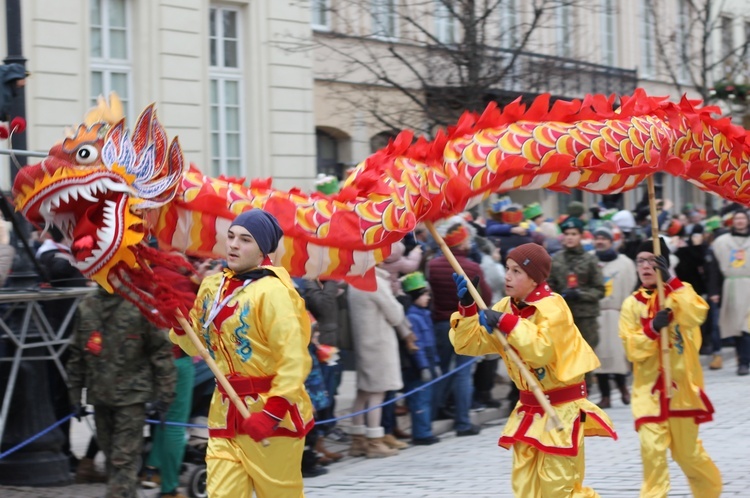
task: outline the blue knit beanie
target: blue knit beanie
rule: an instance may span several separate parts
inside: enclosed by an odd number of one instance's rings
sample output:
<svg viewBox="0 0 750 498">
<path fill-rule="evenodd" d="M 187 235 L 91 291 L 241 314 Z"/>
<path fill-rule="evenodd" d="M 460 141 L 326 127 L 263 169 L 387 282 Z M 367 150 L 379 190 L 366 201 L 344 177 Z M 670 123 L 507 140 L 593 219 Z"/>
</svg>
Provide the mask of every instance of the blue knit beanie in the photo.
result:
<svg viewBox="0 0 750 498">
<path fill-rule="evenodd" d="M 229 227 L 237 225 L 246 229 L 253 237 L 264 255 L 268 255 L 276 250 L 279 241 L 284 234 L 276 218 L 272 215 L 260 209 L 252 209 L 238 215 Z"/>
</svg>

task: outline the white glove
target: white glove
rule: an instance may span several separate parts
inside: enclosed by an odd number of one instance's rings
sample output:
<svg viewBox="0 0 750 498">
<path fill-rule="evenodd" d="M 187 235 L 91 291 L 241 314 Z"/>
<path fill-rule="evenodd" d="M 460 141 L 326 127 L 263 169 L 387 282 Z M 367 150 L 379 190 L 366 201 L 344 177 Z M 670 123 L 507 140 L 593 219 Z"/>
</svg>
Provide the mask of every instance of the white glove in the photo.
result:
<svg viewBox="0 0 750 498">
<path fill-rule="evenodd" d="M 434 366 L 435 378 L 437 378 L 443 375 L 443 374 L 439 365 L 436 365 Z"/>
<path fill-rule="evenodd" d="M 420 373 L 421 381 L 425 383 L 426 383 L 432 380 L 432 376 L 430 371 L 429 368 L 423 368 Z"/>
</svg>

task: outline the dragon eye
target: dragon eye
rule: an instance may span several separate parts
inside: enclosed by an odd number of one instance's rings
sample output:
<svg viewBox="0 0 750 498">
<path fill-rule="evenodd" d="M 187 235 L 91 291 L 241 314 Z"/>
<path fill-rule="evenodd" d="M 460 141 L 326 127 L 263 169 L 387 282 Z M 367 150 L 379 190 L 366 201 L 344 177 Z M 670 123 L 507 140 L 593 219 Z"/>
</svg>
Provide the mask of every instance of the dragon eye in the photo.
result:
<svg viewBox="0 0 750 498">
<path fill-rule="evenodd" d="M 99 153 L 96 147 L 92 145 L 83 145 L 77 149 L 75 155 L 77 163 L 82 164 L 90 164 L 96 161 L 99 157 Z"/>
</svg>

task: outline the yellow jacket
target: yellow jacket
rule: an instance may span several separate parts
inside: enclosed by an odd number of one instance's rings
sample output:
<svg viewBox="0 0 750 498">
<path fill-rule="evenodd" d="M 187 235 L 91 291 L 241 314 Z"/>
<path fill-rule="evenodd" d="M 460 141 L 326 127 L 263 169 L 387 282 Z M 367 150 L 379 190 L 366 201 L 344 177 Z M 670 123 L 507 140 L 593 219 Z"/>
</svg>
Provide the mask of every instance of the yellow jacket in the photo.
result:
<svg viewBox="0 0 750 498">
<path fill-rule="evenodd" d="M 310 321 L 302 299 L 294 287 L 290 277 L 285 269 L 271 266 L 262 268 L 274 274 L 249 282 L 236 279 L 230 269 L 206 278 L 202 283 L 190 315 L 192 326 L 219 368 L 235 386 L 240 398 L 244 398 L 251 413 L 263 410 L 267 401 L 272 398 L 285 407 L 276 435 L 302 437 L 312 426 L 312 404 L 303 384 L 311 369 L 311 358 L 308 351 L 311 332 Z M 230 400 L 216 389 L 212 398 L 208 423 L 210 435 L 216 437 L 233 437 L 240 428 L 241 420 Z M 199 353 L 186 335 L 179 335 L 172 329 L 169 337 L 192 357 Z M 249 377 L 268 384 L 264 389 L 242 389 Z M 202 326 L 210 320 L 211 310 L 219 308 L 219 312 L 207 327 Z M 220 302 L 233 293 L 232 297 L 222 307 Z M 221 292 L 217 303 L 216 297 L 217 291 Z"/>
<path fill-rule="evenodd" d="M 491 334 L 479 324 L 478 315 L 464 316 L 459 312 L 454 313 L 451 320 L 450 338 L 458 354 L 473 356 L 500 354 L 506 364 L 510 378 L 521 391 L 531 391 L 516 366 L 508 358 L 498 338 L 499 333 L 505 333 L 508 341 L 538 380 L 543 390 L 547 392 L 582 384 L 585 374 L 600 366 L 598 359 L 575 325 L 570 311 L 563 298 L 550 290 L 546 283 L 541 283 L 527 298 L 524 306 L 520 308 L 507 296 L 491 308 L 506 314 L 500 322 L 500 332 L 496 330 Z M 573 456 L 578 454 L 578 433 L 582 428 L 586 437 L 594 435 L 616 437 L 612 422 L 603 410 L 583 397 L 553 406 L 564 427 L 563 431 L 546 431 L 548 417 L 538 406 L 529 406 L 519 402 L 504 428 L 499 444 L 507 448 L 518 441 L 532 445 L 547 453 Z"/>
<path fill-rule="evenodd" d="M 704 380 L 699 355 L 702 339 L 700 327 L 706 317 L 708 305 L 693 289 L 691 285 L 673 277 L 665 286 L 665 307 L 672 309 L 672 318 L 668 327 L 670 341 L 670 369 L 672 380 L 672 397 L 668 400 L 664 392 L 661 370 L 660 334 L 651 327 L 651 320 L 659 309 L 657 292 L 641 287 L 623 302 L 619 324 L 619 334 L 623 342 L 628 359 L 633 363 L 632 411 L 635 419 L 636 430 L 644 423 L 665 421 L 668 417 L 693 417 L 697 424 L 711 420 L 714 409 L 704 391 Z"/>
</svg>

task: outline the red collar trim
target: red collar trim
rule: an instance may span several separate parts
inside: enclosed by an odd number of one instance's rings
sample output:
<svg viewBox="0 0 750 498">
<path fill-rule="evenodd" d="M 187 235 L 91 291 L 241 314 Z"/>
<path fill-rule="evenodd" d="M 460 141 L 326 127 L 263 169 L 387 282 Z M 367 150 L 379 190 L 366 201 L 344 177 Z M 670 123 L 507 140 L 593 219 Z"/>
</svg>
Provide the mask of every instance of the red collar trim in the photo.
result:
<svg viewBox="0 0 750 498">
<path fill-rule="evenodd" d="M 544 298 L 548 297 L 552 295 L 552 291 L 546 282 L 541 282 L 536 288 L 532 290 L 530 294 L 526 297 L 525 302 L 531 304 Z"/>
</svg>

